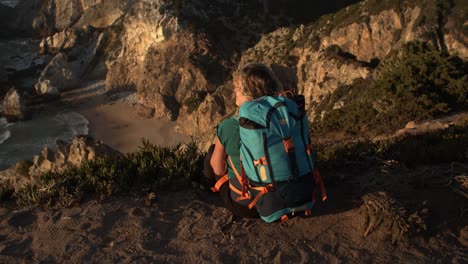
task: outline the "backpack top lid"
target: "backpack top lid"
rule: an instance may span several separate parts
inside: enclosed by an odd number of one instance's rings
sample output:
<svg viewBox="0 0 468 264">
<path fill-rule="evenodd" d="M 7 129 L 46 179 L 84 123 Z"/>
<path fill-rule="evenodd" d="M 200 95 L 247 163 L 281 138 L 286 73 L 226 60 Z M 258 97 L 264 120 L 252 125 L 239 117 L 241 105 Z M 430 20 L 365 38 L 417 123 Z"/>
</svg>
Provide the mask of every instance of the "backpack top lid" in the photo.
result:
<svg viewBox="0 0 468 264">
<path fill-rule="evenodd" d="M 248 102 L 245 102 L 239 109 L 240 122 L 242 122 L 245 127 L 253 129 L 271 129 L 286 138 L 290 136 L 289 131 L 293 124 L 289 123 L 296 120 L 291 120 L 290 116 L 295 117 L 298 113 L 298 108 L 295 102 L 288 98 L 280 96 L 264 96 Z"/>
<path fill-rule="evenodd" d="M 241 157 L 243 162 L 243 166 L 248 177 L 255 182 L 263 184 L 278 181 L 287 180 L 294 174 L 290 164 L 290 158 L 288 153 L 285 149 L 285 141 L 292 142 L 294 146 L 296 155 L 295 159 L 299 170 L 297 175 L 301 176 L 311 171 L 313 167 L 311 157 L 307 155 L 306 145 L 310 143 L 308 136 L 308 126 L 306 118 L 298 114 L 298 106 L 294 101 L 288 98 L 280 96 L 265 96 L 255 100 L 243 103 L 239 111 L 240 117 L 239 121 L 241 142 Z"/>
</svg>

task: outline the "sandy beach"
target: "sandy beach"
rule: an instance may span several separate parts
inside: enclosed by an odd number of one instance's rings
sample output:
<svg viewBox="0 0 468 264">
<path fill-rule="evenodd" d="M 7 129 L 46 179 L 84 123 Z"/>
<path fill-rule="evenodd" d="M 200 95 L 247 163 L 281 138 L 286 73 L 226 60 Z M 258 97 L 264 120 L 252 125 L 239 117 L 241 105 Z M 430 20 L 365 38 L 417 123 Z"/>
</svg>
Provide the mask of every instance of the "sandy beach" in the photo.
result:
<svg viewBox="0 0 468 264">
<path fill-rule="evenodd" d="M 154 145 L 169 146 L 190 141 L 190 136 L 178 133 L 176 122 L 153 119 L 155 118 L 146 119 L 138 117 L 135 108 L 131 106 L 135 103 L 135 94 L 131 92 L 126 92 L 109 96 L 104 93 L 105 81 L 98 81 L 87 85 L 82 88 L 62 94 L 61 102 L 71 109 L 83 115 L 89 122 L 89 135 L 96 139 L 101 140 L 111 147 L 124 153 L 136 151 L 141 144 L 141 139 L 145 139 Z"/>
</svg>

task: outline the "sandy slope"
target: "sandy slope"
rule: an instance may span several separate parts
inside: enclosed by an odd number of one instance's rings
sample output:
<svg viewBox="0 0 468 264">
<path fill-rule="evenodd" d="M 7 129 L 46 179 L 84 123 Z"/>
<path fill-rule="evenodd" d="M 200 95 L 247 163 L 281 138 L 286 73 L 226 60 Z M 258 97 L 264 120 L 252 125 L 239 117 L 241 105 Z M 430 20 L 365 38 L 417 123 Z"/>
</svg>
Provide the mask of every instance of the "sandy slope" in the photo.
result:
<svg viewBox="0 0 468 264">
<path fill-rule="evenodd" d="M 340 202 L 347 198 L 339 189 L 331 188 L 331 200 L 326 208 L 317 207 L 312 218 L 296 217 L 284 223 L 267 224 L 258 219 L 236 219 L 218 203 L 215 194 L 187 192 L 161 194 L 152 206 L 144 206 L 144 197 L 132 195 L 113 197 L 101 203 L 91 200 L 67 209 L 57 210 L 26 209 L 12 212 L 6 208 L 0 208 L 0 262 L 5 263 L 157 263 L 427 263 L 465 263 L 468 259 L 466 248 L 457 241 L 461 235 L 467 238 L 467 228 L 461 229 L 458 234 L 446 228 L 438 228 L 439 233 L 424 237 L 419 236 L 393 246 L 386 237 L 385 232 L 377 231 L 364 238 L 365 221 L 362 213 L 351 205 Z"/>
</svg>

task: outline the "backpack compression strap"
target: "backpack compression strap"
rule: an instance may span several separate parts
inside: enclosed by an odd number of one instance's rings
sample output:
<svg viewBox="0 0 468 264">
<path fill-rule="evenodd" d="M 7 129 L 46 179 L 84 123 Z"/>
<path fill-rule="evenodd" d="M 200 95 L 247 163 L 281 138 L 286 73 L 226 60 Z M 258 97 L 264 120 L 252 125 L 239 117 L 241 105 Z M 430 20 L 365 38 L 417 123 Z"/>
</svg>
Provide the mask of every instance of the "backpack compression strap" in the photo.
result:
<svg viewBox="0 0 468 264">
<path fill-rule="evenodd" d="M 242 191 L 238 189 L 230 182 L 229 183 L 229 188 L 234 192 L 240 196 L 235 200 L 239 201 L 247 199 L 251 199 L 250 198 L 249 194 L 245 191 L 244 190 Z M 227 173 L 221 177 L 215 184 L 216 185 L 210 189 L 214 192 L 218 192 L 223 184 L 229 181 L 229 178 Z M 231 156 L 228 156 L 228 160 L 230 164 L 230 165 L 234 172 L 238 181 L 244 186 L 243 181 L 232 161 Z"/>
<path fill-rule="evenodd" d="M 287 137 L 289 138 L 283 139 L 284 147 L 285 145 L 285 150 L 288 156 L 290 166 L 292 174 L 292 179 L 297 179 L 298 175 L 298 170 L 296 158 L 296 154 L 295 150 L 296 150 L 294 143 L 291 137 Z"/>
<path fill-rule="evenodd" d="M 257 195 L 248 206 L 250 210 L 251 209 L 252 209 L 261 197 L 266 193 L 274 189 L 273 183 L 272 185 L 271 183 L 266 186 L 262 187 L 254 187 L 250 186 L 250 189 L 253 189 L 259 191 L 259 192 Z"/>
<path fill-rule="evenodd" d="M 250 197 L 247 192 L 242 191 L 238 189 L 233 185 L 230 182 L 229 186 L 232 191 L 233 191 L 240 196 L 235 200 L 239 201 L 247 199 L 250 199 Z M 231 158 L 231 156 L 228 156 L 228 160 L 233 171 L 239 183 L 243 186 L 244 186 L 242 177 L 237 170 Z"/>
</svg>

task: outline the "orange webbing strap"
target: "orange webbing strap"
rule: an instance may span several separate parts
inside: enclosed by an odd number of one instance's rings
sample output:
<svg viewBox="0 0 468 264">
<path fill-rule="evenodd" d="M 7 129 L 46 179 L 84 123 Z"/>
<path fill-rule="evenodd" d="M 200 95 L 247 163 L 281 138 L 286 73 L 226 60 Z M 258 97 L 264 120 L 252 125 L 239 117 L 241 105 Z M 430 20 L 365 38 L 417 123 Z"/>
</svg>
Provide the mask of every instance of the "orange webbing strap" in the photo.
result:
<svg viewBox="0 0 468 264">
<path fill-rule="evenodd" d="M 220 178 L 211 189 L 214 192 L 218 192 L 221 186 L 228 181 L 229 181 L 228 175 L 226 174 Z"/>
<path fill-rule="evenodd" d="M 325 186 L 322 178 L 320 173 L 318 169 L 317 168 L 313 171 L 316 183 L 320 188 L 322 196 L 322 201 L 324 202 L 327 198 L 327 194 Z"/>
<path fill-rule="evenodd" d="M 241 182 L 242 184 L 242 177 L 239 173 L 234 165 L 233 160 L 232 162 L 231 156 L 228 156 L 228 160 L 232 169 L 233 169 L 233 171 L 236 177 L 240 184 Z"/>
<path fill-rule="evenodd" d="M 250 197 L 247 193 L 247 196 L 242 196 L 242 191 L 238 189 L 233 185 L 232 185 L 230 181 L 229 186 L 229 188 L 235 193 L 239 195 L 240 196 L 236 198 L 236 201 L 240 201 L 250 199 Z"/>
<path fill-rule="evenodd" d="M 280 92 L 281 93 L 278 93 L 279 96 L 283 96 L 287 97 L 290 96 L 294 96 L 296 93 L 295 88 L 292 88 L 292 89 Z"/>
<path fill-rule="evenodd" d="M 285 222 L 289 219 L 288 215 L 282 215 L 281 218 L 281 222 Z"/>
<path fill-rule="evenodd" d="M 248 206 L 251 210 L 258 201 L 265 193 L 269 192 L 271 187 L 274 185 L 270 184 L 264 187 L 251 187 L 251 189 L 258 190 L 261 192 L 258 194 L 257 195 Z"/>
</svg>

